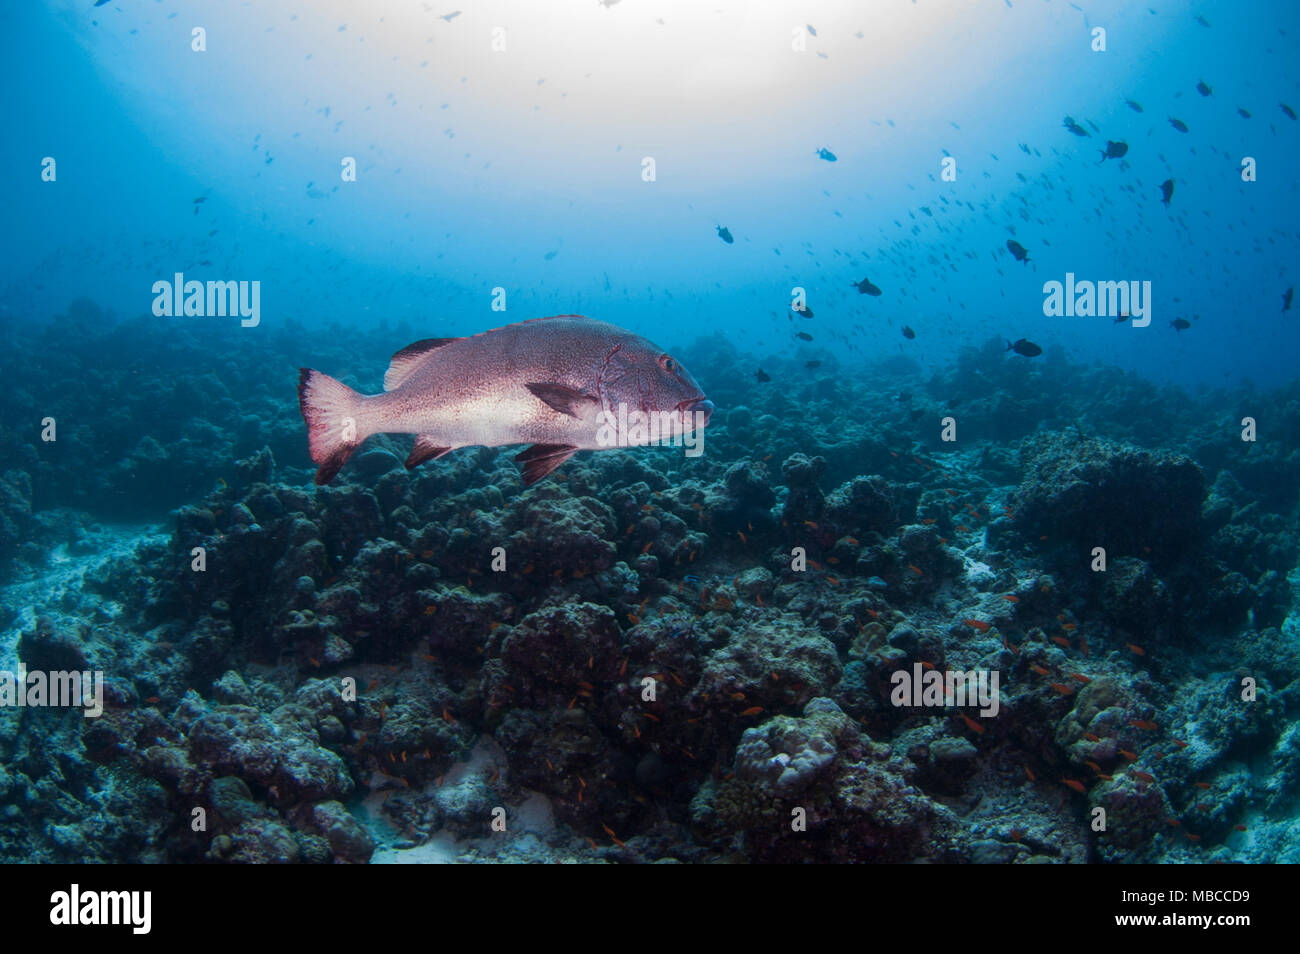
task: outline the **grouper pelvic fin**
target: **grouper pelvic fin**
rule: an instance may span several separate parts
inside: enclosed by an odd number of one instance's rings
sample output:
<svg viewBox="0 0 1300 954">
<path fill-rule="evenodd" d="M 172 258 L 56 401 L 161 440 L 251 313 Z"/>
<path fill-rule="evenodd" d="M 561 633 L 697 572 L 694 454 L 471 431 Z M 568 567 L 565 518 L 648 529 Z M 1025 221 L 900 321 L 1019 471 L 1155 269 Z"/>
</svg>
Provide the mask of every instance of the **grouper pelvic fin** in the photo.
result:
<svg viewBox="0 0 1300 954">
<path fill-rule="evenodd" d="M 515 456 L 515 460 L 521 464 L 524 485 L 529 486 L 542 479 L 570 458 L 578 449 L 572 445 L 535 444 Z"/>
<path fill-rule="evenodd" d="M 525 384 L 532 394 L 558 412 L 576 418 L 581 418 L 585 409 L 596 402 L 596 398 L 576 389 L 549 382 L 534 382 Z"/>
<path fill-rule="evenodd" d="M 429 460 L 440 458 L 451 451 L 452 447 L 439 445 L 435 440 L 426 435 L 417 435 L 413 448 L 405 463 L 405 467 L 410 470 Z"/>
<path fill-rule="evenodd" d="M 384 391 L 392 391 L 401 385 L 431 352 L 447 344 L 460 340 L 459 338 L 431 338 L 414 342 L 393 355 L 384 379 Z"/>
</svg>

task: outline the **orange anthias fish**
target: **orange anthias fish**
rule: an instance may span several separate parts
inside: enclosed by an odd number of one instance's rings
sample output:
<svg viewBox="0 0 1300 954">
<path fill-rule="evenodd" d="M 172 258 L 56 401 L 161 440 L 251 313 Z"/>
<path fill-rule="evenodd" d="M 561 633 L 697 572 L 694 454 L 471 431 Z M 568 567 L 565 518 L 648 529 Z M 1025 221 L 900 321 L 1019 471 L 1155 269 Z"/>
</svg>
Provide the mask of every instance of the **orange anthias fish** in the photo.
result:
<svg viewBox="0 0 1300 954">
<path fill-rule="evenodd" d="M 980 724 L 975 720 L 963 713 L 959 713 L 960 717 L 970 729 L 980 734 L 985 733 L 985 727 Z"/>
</svg>

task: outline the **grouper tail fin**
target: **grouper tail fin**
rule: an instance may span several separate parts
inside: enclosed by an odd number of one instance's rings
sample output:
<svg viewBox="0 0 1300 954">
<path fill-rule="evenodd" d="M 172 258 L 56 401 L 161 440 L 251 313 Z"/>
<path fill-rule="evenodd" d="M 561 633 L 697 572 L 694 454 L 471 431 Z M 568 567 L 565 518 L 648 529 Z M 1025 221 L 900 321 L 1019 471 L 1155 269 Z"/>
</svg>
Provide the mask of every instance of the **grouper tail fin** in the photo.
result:
<svg viewBox="0 0 1300 954">
<path fill-rule="evenodd" d="M 311 460 L 320 466 L 314 480 L 317 485 L 323 485 L 331 481 L 349 457 L 370 434 L 359 424 L 361 407 L 366 397 L 337 380 L 315 370 L 302 368 L 300 372 L 299 391 L 300 409 L 308 428 Z"/>
</svg>

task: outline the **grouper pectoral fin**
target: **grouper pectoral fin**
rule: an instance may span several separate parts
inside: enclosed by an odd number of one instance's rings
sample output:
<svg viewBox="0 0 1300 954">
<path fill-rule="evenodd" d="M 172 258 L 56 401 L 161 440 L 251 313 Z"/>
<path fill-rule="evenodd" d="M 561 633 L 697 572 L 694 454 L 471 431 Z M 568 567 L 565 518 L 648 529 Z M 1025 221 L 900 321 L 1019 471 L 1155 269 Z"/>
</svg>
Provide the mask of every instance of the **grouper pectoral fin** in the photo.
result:
<svg viewBox="0 0 1300 954">
<path fill-rule="evenodd" d="M 535 382 L 525 384 L 532 394 L 558 412 L 580 419 L 586 410 L 594 405 L 598 399 L 581 391 L 564 385 L 547 382 Z"/>
<path fill-rule="evenodd" d="M 529 486 L 542 479 L 570 458 L 578 449 L 572 445 L 559 445 L 537 444 L 529 447 L 515 456 L 515 460 L 521 464 L 524 485 Z"/>
<path fill-rule="evenodd" d="M 426 435 L 417 435 L 413 448 L 405 463 L 405 467 L 410 470 L 429 460 L 438 458 L 450 452 L 453 448 L 440 445 L 433 439 Z"/>
<path fill-rule="evenodd" d="M 460 340 L 459 338 L 431 338 L 414 342 L 393 355 L 384 379 L 384 391 L 390 391 L 400 386 L 431 352 L 450 343 Z"/>
</svg>

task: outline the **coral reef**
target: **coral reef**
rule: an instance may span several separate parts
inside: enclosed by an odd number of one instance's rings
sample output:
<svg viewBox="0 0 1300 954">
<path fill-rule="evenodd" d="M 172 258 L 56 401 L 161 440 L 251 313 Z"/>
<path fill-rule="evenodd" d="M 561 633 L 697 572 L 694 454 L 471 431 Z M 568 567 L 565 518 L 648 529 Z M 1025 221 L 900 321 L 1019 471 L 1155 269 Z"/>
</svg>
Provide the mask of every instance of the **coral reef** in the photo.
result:
<svg viewBox="0 0 1300 954">
<path fill-rule="evenodd" d="M 915 364 L 881 361 L 867 386 L 828 359 L 818 376 L 781 357 L 764 364 L 787 388 L 754 386 L 744 354 L 707 338 L 680 355 L 719 386 L 703 458 L 656 449 L 583 455 L 528 490 L 506 452 L 473 448 L 407 472 L 400 438 L 375 438 L 331 486 L 316 489 L 281 371 L 292 365 L 292 327 L 207 366 L 201 325 L 159 340 L 131 321 L 103 333 L 92 305 L 68 316 L 85 340 L 51 359 L 79 388 L 38 408 L 33 371 L 5 355 L 24 413 L 61 420 L 59 440 L 47 445 L 0 418 L 0 563 L 9 596 L 0 615 L 15 665 L 104 673 L 102 716 L 64 709 L 0 709 L 0 854 L 38 861 L 366 862 L 407 856 L 469 861 L 1295 861 L 1300 702 L 1296 454 L 1299 397 L 1280 393 L 1282 439 L 1244 452 L 1214 402 L 1195 403 L 1108 370 L 1060 365 L 1036 377 L 985 346 L 919 383 Z M 941 683 L 932 699 L 895 700 L 896 681 L 997 673 L 996 707 Z M 966 394 L 957 444 L 936 437 L 945 394 Z M 121 394 L 95 429 L 77 423 L 75 407 Z M 165 535 L 113 530 L 108 519 L 164 518 Z M 1128 412 L 1105 417 L 1089 397 L 1107 389 Z M 66 466 L 73 451 L 113 462 L 87 471 Z M 365 333 L 346 347 L 381 347 L 393 334 Z M 176 368 L 176 381 L 137 374 L 148 364 Z M 169 408 L 146 435 L 130 423 Z"/>
</svg>

